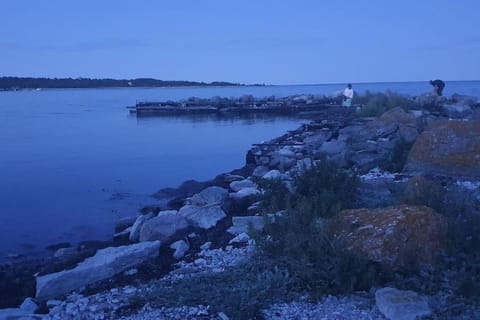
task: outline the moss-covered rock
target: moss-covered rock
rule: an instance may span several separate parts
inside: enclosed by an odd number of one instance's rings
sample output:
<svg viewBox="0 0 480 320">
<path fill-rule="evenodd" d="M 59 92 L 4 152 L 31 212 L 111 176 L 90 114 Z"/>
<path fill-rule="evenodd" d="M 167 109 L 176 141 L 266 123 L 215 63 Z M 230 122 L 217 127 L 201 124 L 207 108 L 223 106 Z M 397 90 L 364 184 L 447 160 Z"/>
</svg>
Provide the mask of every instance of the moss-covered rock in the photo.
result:
<svg viewBox="0 0 480 320">
<path fill-rule="evenodd" d="M 419 173 L 425 175 L 443 175 L 456 178 L 476 179 L 480 178 L 480 121 L 441 121 L 432 124 L 418 137 L 409 154 L 405 170 L 412 173 Z"/>
<path fill-rule="evenodd" d="M 341 241 L 350 251 L 367 258 L 393 270 L 403 270 L 414 269 L 422 265 L 434 265 L 436 255 L 443 250 L 446 242 L 447 224 L 444 217 L 425 206 L 410 206 L 402 205 L 376 209 L 365 209 L 345 210 L 341 212 L 334 218 L 330 227 L 330 231 L 336 239 Z"/>
</svg>

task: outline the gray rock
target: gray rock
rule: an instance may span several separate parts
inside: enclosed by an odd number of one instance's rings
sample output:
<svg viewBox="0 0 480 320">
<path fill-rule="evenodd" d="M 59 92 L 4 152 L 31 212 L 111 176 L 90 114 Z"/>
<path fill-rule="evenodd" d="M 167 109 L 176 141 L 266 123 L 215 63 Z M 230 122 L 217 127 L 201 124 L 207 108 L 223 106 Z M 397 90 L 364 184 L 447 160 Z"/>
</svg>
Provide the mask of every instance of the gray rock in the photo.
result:
<svg viewBox="0 0 480 320">
<path fill-rule="evenodd" d="M 225 182 L 229 183 L 235 181 L 243 180 L 246 178 L 240 175 L 229 174 L 225 174 L 224 179 Z"/>
<path fill-rule="evenodd" d="M 258 186 L 249 179 L 245 179 L 240 181 L 235 181 L 231 183 L 230 184 L 230 189 L 231 189 L 236 192 L 240 191 L 241 189 L 248 188 L 255 188 Z"/>
<path fill-rule="evenodd" d="M 71 291 L 95 282 L 109 278 L 147 260 L 158 256 L 160 244 L 159 240 L 152 242 L 145 242 L 126 246 L 105 248 L 98 251 L 94 256 L 87 259 L 72 269 L 37 277 L 36 282 L 36 298 L 40 300 L 47 300 L 61 296 Z"/>
<path fill-rule="evenodd" d="M 266 173 L 269 171 L 267 167 L 263 166 L 257 166 L 253 171 L 252 176 L 257 177 L 261 177 Z"/>
<path fill-rule="evenodd" d="M 256 188 L 244 188 L 239 191 L 234 193 L 230 193 L 230 197 L 237 200 L 246 198 L 258 195 L 262 192 Z"/>
<path fill-rule="evenodd" d="M 218 222 L 226 216 L 225 212 L 221 208 L 219 205 L 212 205 L 200 206 L 186 205 L 179 210 L 179 215 L 185 218 L 191 225 L 205 229 L 208 229 L 215 226 Z"/>
<path fill-rule="evenodd" d="M 250 237 L 245 233 L 241 233 L 229 241 L 229 244 L 238 243 L 247 243 L 250 239 Z"/>
<path fill-rule="evenodd" d="M 472 106 L 478 103 L 478 98 L 473 96 L 462 95 L 458 94 L 453 94 L 451 97 L 451 99 L 455 104 Z"/>
<path fill-rule="evenodd" d="M 113 239 L 119 241 L 126 240 L 130 240 L 130 236 L 132 228 L 131 226 L 129 227 L 128 227 L 122 231 L 118 232 L 113 235 Z"/>
<path fill-rule="evenodd" d="M 263 217 L 259 216 L 236 216 L 232 218 L 232 226 L 226 231 L 235 235 L 239 235 L 243 233 L 248 233 L 250 226 L 255 230 L 259 231 L 263 230 L 264 226 L 264 221 Z"/>
<path fill-rule="evenodd" d="M 333 141 L 324 142 L 319 149 L 319 151 L 325 153 L 329 155 L 337 154 L 345 152 L 346 145 L 345 141 L 341 140 L 331 140 Z"/>
<path fill-rule="evenodd" d="M 61 248 L 55 251 L 54 256 L 55 259 L 58 259 L 62 261 L 70 261 L 78 257 L 79 256 L 79 252 L 76 247 L 70 247 L 66 248 Z"/>
<path fill-rule="evenodd" d="M 197 206 L 209 205 L 216 204 L 221 204 L 228 196 L 228 191 L 225 189 L 217 186 L 213 186 L 207 188 L 196 194 L 191 198 L 191 204 Z"/>
<path fill-rule="evenodd" d="M 274 167 L 278 168 L 282 170 L 287 170 L 296 164 L 296 156 L 293 152 L 287 156 L 283 156 L 280 152 L 275 152 L 271 154 L 269 165 L 270 167 Z"/>
<path fill-rule="evenodd" d="M 293 151 L 289 148 L 288 147 L 284 147 L 278 151 L 278 155 L 282 156 L 283 157 L 295 158 L 296 156 L 295 152 Z"/>
<path fill-rule="evenodd" d="M 0 320 L 38 320 L 43 319 L 43 315 L 35 315 L 19 308 L 9 308 L 5 309 L 0 309 Z"/>
<path fill-rule="evenodd" d="M 210 248 L 212 244 L 212 242 L 208 241 L 210 242 L 207 242 L 201 245 L 200 248 L 202 250 L 206 250 L 210 249 Z"/>
<path fill-rule="evenodd" d="M 415 141 L 419 134 L 419 130 L 417 127 L 409 126 L 401 126 L 398 130 L 398 134 L 401 139 L 408 143 L 412 143 Z"/>
<path fill-rule="evenodd" d="M 120 219 L 116 221 L 115 226 L 115 232 L 119 232 L 126 229 L 127 227 L 131 227 L 135 222 L 137 220 L 137 216 L 128 216 L 130 217 L 125 217 Z"/>
<path fill-rule="evenodd" d="M 464 118 L 472 114 L 472 108 L 468 105 L 462 104 L 464 105 L 452 104 L 444 104 L 442 107 L 443 110 L 449 118 L 453 118 L 457 119 L 460 118 Z"/>
<path fill-rule="evenodd" d="M 281 179 L 285 176 L 278 170 L 271 170 L 264 174 L 262 178 L 267 179 Z"/>
<path fill-rule="evenodd" d="M 418 317 L 427 316 L 431 315 L 432 312 L 428 304 L 426 297 L 418 295 L 416 292 L 410 291 L 402 291 L 394 288 L 386 287 L 376 291 L 375 296 L 376 300 L 376 304 L 381 313 L 389 320 L 414 320 Z"/>
<path fill-rule="evenodd" d="M 140 229 L 139 236 L 139 241 L 147 241 L 158 240 L 163 243 L 169 241 L 172 236 L 176 233 L 188 227 L 188 223 L 186 219 L 180 214 L 174 210 L 162 212 L 157 216 L 144 222 Z"/>
<path fill-rule="evenodd" d="M 20 305 L 20 309 L 24 311 L 32 314 L 36 312 L 39 308 L 39 306 L 35 300 L 33 298 L 29 297 L 24 300 L 24 302 Z"/>
<path fill-rule="evenodd" d="M 438 176 L 443 175 L 457 179 L 468 180 L 478 180 L 480 177 L 480 138 L 480 121 L 472 121 L 453 120 L 449 121 L 438 121 L 431 124 L 419 135 L 409 153 L 407 161 L 403 171 L 415 175 L 419 174 L 424 175 L 434 175 Z"/>
<path fill-rule="evenodd" d="M 170 245 L 170 248 L 175 250 L 173 257 L 176 259 L 181 259 L 190 248 L 189 244 L 185 241 L 184 240 L 180 240 L 175 242 Z"/>
<path fill-rule="evenodd" d="M 132 226 L 130 231 L 129 240 L 132 242 L 139 242 L 140 230 L 145 221 L 151 219 L 156 216 L 155 215 L 154 213 L 150 213 L 146 215 L 140 215 L 136 220 Z"/>
<path fill-rule="evenodd" d="M 439 96 L 433 93 L 425 93 L 415 98 L 415 105 L 422 107 L 439 105 L 443 103 L 448 99 L 442 96 Z"/>
</svg>

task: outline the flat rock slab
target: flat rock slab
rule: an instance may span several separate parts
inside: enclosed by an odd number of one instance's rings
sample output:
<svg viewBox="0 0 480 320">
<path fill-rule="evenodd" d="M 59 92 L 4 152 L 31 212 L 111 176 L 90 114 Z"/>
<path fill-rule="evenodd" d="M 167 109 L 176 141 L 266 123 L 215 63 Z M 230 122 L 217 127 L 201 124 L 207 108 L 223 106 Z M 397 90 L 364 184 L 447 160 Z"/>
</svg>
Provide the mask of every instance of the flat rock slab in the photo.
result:
<svg viewBox="0 0 480 320">
<path fill-rule="evenodd" d="M 199 206 L 217 204 L 222 204 L 224 200 L 228 197 L 228 192 L 226 189 L 216 186 L 211 186 L 194 195 L 191 199 L 191 204 L 194 205 Z"/>
<path fill-rule="evenodd" d="M 426 297 L 418 295 L 416 292 L 410 291 L 404 291 L 389 287 L 385 287 L 376 291 L 375 296 L 376 300 L 376 304 L 382 314 L 389 320 L 414 320 L 423 316 L 429 316 L 432 312 L 428 304 Z"/>
<path fill-rule="evenodd" d="M 158 256 L 159 253 L 160 241 L 154 241 L 152 242 L 144 242 L 127 246 L 112 247 L 99 250 L 95 255 L 87 259 L 72 269 L 37 277 L 36 281 L 37 285 L 36 296 L 38 299 L 43 301 L 61 296 L 69 292 L 92 283 L 109 278 L 147 260 Z"/>
<path fill-rule="evenodd" d="M 194 226 L 204 229 L 208 229 L 216 226 L 217 222 L 226 217 L 226 215 L 219 205 L 212 205 L 200 206 L 186 205 L 179 210 L 179 215 L 186 218 L 189 223 Z"/>
<path fill-rule="evenodd" d="M 244 233 L 248 234 L 251 226 L 254 230 L 259 231 L 263 230 L 264 226 L 264 220 L 262 216 L 233 216 L 232 219 L 232 226 L 226 231 L 232 234 L 237 235 Z"/>
<path fill-rule="evenodd" d="M 140 229 L 139 238 L 139 242 L 148 241 L 160 240 L 163 244 L 171 240 L 172 237 L 178 232 L 187 228 L 188 227 L 188 223 L 186 219 L 174 210 L 160 212 L 158 216 L 155 217 L 144 222 Z"/>
</svg>

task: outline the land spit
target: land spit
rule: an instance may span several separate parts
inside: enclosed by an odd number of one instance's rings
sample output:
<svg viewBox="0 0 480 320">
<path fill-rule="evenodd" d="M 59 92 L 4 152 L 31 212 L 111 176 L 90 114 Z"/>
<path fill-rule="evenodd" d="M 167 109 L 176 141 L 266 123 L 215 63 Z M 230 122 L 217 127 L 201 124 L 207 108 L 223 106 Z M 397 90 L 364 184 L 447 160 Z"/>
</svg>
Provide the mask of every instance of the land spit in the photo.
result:
<svg viewBox="0 0 480 320">
<path fill-rule="evenodd" d="M 206 99 L 193 97 L 185 100 L 177 101 L 145 102 L 137 102 L 135 106 L 129 106 L 130 113 L 140 116 L 152 116 L 194 114 L 246 114 L 263 113 L 280 115 L 285 114 L 291 115 L 294 114 L 314 112 L 324 107 L 331 106 L 339 106 L 339 99 L 317 95 L 302 95 L 282 97 L 278 97 L 256 98 L 250 95 L 246 95 L 238 98 L 230 98 L 214 97 Z"/>
</svg>

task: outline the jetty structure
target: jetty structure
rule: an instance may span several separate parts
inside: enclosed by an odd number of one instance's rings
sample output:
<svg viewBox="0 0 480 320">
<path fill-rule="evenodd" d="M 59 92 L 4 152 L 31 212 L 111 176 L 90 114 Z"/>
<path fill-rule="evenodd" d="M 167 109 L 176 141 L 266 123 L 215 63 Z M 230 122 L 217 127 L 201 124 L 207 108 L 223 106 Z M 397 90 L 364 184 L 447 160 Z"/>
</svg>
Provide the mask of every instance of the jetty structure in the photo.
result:
<svg viewBox="0 0 480 320">
<path fill-rule="evenodd" d="M 283 114 L 288 115 L 306 113 L 316 113 L 324 107 L 340 106 L 340 101 L 336 98 L 328 97 L 320 95 L 299 95 L 283 97 L 277 97 L 273 96 L 264 98 L 256 98 L 251 95 L 245 95 L 237 98 L 226 98 L 222 97 L 202 98 L 192 97 L 185 100 L 175 101 L 147 102 L 137 102 L 135 106 L 128 106 L 130 113 L 134 114 L 138 117 L 147 116 L 180 115 L 187 114 L 249 114 L 258 113 Z"/>
</svg>

